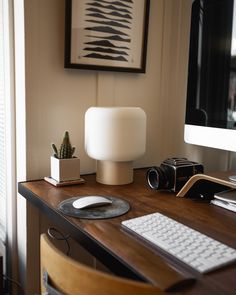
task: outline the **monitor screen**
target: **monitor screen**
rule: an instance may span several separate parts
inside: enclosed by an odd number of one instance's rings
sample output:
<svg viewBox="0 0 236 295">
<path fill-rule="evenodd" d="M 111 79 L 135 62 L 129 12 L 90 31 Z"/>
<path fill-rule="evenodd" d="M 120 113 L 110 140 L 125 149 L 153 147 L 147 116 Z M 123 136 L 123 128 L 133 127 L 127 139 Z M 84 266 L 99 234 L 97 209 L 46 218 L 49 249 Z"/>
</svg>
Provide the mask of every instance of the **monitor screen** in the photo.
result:
<svg viewBox="0 0 236 295">
<path fill-rule="evenodd" d="M 236 4 L 236 0 L 194 0 L 192 7 L 189 57 L 188 80 L 185 124 L 185 141 L 189 143 L 216 148 L 232 151 L 236 151 Z"/>
</svg>

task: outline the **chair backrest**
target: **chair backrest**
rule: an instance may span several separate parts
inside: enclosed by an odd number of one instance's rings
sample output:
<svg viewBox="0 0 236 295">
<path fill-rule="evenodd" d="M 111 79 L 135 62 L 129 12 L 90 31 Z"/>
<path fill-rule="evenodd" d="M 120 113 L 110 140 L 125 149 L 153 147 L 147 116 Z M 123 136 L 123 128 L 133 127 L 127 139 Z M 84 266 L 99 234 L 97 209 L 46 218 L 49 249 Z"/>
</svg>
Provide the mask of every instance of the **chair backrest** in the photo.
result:
<svg viewBox="0 0 236 295">
<path fill-rule="evenodd" d="M 51 294 L 76 295 L 130 295 L 134 294 L 143 295 L 164 295 L 165 293 L 157 287 L 144 283 L 118 277 L 93 269 L 78 262 L 67 256 L 55 247 L 50 241 L 46 234 L 42 234 L 40 243 L 41 255 L 41 294 L 44 294 L 45 288 L 43 281 L 43 275 L 44 273 L 44 281 L 47 280 L 47 275 L 49 280 L 50 285 L 53 286 Z M 59 293 L 54 292 L 53 288 L 59 291 Z M 45 278 L 46 273 L 46 280 Z"/>
</svg>

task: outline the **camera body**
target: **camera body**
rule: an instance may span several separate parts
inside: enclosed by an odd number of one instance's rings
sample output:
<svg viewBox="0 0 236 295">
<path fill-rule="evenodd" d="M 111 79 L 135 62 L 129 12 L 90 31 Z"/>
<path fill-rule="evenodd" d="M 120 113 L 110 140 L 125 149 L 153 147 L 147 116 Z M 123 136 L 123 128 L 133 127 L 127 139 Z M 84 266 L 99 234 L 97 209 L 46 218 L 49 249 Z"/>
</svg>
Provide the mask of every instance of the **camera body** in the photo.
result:
<svg viewBox="0 0 236 295">
<path fill-rule="evenodd" d="M 147 170 L 147 181 L 149 186 L 153 189 L 159 190 L 160 189 L 165 189 L 170 190 L 174 192 L 178 192 L 191 177 L 196 174 L 203 173 L 204 171 L 203 165 L 196 162 L 190 161 L 186 158 L 169 158 L 161 163 L 160 167 L 153 167 Z"/>
</svg>

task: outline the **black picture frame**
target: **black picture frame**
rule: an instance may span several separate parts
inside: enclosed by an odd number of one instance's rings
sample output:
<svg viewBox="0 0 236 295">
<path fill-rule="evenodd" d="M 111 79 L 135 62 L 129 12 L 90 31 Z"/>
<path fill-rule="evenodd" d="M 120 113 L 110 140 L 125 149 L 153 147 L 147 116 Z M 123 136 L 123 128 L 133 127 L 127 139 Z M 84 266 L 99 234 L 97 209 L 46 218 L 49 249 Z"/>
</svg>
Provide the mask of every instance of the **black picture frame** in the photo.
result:
<svg viewBox="0 0 236 295">
<path fill-rule="evenodd" d="M 67 68 L 125 72 L 145 73 L 146 69 L 146 59 L 148 32 L 148 24 L 150 4 L 150 0 L 65 0 L 65 46 L 64 67 Z"/>
</svg>

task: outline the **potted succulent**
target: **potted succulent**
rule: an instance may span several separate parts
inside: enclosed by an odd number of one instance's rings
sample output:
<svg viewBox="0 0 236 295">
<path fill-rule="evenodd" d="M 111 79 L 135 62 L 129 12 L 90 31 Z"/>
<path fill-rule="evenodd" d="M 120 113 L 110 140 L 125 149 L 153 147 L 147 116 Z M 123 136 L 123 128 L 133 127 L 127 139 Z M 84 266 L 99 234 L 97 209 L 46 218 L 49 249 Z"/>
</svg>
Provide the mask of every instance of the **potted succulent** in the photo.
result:
<svg viewBox="0 0 236 295">
<path fill-rule="evenodd" d="M 59 149 L 57 149 L 56 145 L 52 142 L 52 147 L 54 154 L 51 158 L 51 178 L 52 178 L 58 182 L 71 181 L 72 181 L 80 179 L 80 159 L 77 157 L 73 156 L 75 151 L 75 147 L 72 147 L 71 142 L 70 144 L 69 132 L 65 131 L 63 140 L 61 144 Z"/>
</svg>

